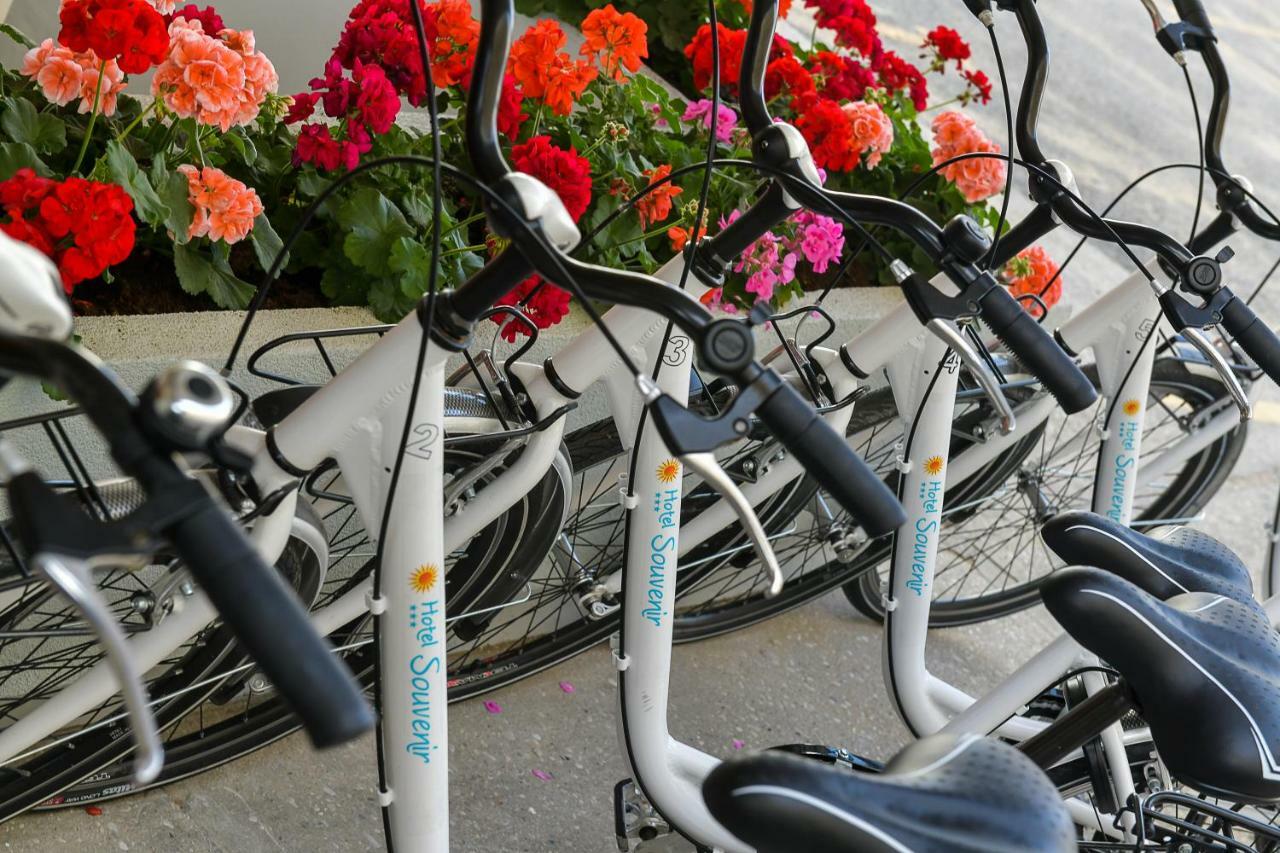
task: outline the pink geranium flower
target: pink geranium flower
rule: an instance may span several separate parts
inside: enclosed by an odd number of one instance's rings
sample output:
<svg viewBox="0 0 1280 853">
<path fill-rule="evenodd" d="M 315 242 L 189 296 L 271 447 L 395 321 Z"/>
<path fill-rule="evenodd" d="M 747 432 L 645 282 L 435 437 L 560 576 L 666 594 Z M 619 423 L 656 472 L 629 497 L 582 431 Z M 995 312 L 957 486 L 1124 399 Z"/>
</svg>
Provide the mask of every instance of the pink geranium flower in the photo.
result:
<svg viewBox="0 0 1280 853">
<path fill-rule="evenodd" d="M 825 273 L 833 262 L 839 259 L 844 247 L 845 240 L 842 226 L 832 218 L 805 210 L 793 216 L 793 220 L 798 226 L 796 238 L 790 245 L 793 251 L 799 251 L 811 265 L 816 273 Z"/>
<path fill-rule="evenodd" d="M 717 140 L 722 143 L 730 143 L 738 118 L 735 111 L 721 103 L 717 112 L 716 131 Z M 713 102 L 709 99 L 701 99 L 689 104 L 681 119 L 686 122 L 700 121 L 703 126 L 710 129 Z"/>
</svg>

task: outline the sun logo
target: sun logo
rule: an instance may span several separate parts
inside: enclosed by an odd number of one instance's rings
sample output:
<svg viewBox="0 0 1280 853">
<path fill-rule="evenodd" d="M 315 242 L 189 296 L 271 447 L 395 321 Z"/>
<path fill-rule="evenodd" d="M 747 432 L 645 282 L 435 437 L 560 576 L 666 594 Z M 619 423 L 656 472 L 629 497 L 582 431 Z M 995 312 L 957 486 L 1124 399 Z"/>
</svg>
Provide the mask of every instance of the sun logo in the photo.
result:
<svg viewBox="0 0 1280 853">
<path fill-rule="evenodd" d="M 664 483 L 671 483 L 675 481 L 679 475 L 680 471 L 680 465 L 675 459 L 668 459 L 660 464 L 656 471 L 656 475 L 659 480 Z"/>
<path fill-rule="evenodd" d="M 1131 416 L 1135 416 L 1141 411 L 1141 403 L 1136 399 L 1129 399 L 1123 403 L 1123 410 L 1126 415 Z"/>
<path fill-rule="evenodd" d="M 411 575 L 410 580 L 410 585 L 412 590 L 417 593 L 425 593 L 431 590 L 436 584 L 438 577 L 438 568 L 433 564 L 425 564 L 416 569 Z"/>
<path fill-rule="evenodd" d="M 944 467 L 944 459 L 940 456 L 932 456 L 925 461 L 923 467 L 924 472 L 931 476 L 936 476 L 940 474 Z"/>
</svg>

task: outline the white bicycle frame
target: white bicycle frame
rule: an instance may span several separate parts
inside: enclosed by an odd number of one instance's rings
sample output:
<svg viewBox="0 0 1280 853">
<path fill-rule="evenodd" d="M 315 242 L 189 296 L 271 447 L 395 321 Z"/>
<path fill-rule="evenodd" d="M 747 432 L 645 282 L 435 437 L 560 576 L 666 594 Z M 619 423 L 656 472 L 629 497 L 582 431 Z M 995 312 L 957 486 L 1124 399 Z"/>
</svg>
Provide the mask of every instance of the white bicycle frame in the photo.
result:
<svg viewBox="0 0 1280 853">
<path fill-rule="evenodd" d="M 379 799 L 388 810 L 395 849 L 432 852 L 448 850 L 447 749 L 444 556 L 464 544 L 532 489 L 554 464 L 566 424 L 562 416 L 531 435 L 518 460 L 468 503 L 466 512 L 443 518 L 443 432 L 493 432 L 495 424 L 481 418 L 444 418 L 444 371 L 449 352 L 429 345 L 384 549 L 381 595 L 375 596 L 370 585 L 356 588 L 312 613 L 313 624 L 325 636 L 369 612 L 378 617 L 386 786 Z M 274 428 L 274 450 L 295 470 L 309 470 L 334 457 L 367 531 L 377 532 L 407 413 L 408 398 L 423 331 L 415 313 L 408 317 Z M 634 381 L 599 329 L 589 329 L 553 359 L 561 387 L 585 388 L 603 379 L 622 437 L 636 434 L 643 406 Z M 65 685 L 52 699 L 0 732 L 0 764 L 23 758 L 34 745 L 117 693 L 111 672 L 99 663 Z M 156 628 L 129 640 L 130 653 L 143 671 L 158 664 L 212 622 L 217 613 L 199 592 L 181 602 Z M 666 322 L 648 310 L 622 306 L 609 310 L 605 321 L 639 364 L 653 364 Z M 228 440 L 254 457 L 254 479 L 266 494 L 288 486 L 298 478 L 277 464 L 263 432 L 235 426 Z M 298 493 L 294 489 L 275 509 L 257 520 L 250 533 L 265 559 L 275 562 L 292 532 Z M 519 364 L 515 366 L 540 419 L 547 419 L 571 401 L 556 389 L 541 366 Z M 679 401 L 688 399 L 690 340 L 675 331 L 668 344 L 660 383 Z M 679 255 L 656 274 L 662 281 L 677 284 L 684 266 Z M 835 428 L 843 430 L 851 413 L 847 406 L 826 416 Z M 784 484 L 799 474 L 798 464 L 777 465 Z M 674 503 L 677 519 L 680 485 L 676 481 Z M 697 296 L 703 289 L 693 279 L 690 289 Z M 661 444 L 645 438 L 646 451 Z"/>
<path fill-rule="evenodd" d="M 460 513 L 442 520 L 440 434 L 445 353 L 431 346 L 388 534 L 382 598 L 358 587 L 313 614 L 313 622 L 325 636 L 371 610 L 380 618 L 388 788 L 380 796 L 392 813 L 393 836 L 399 849 L 431 850 L 447 848 L 447 724 L 442 643 L 445 610 L 439 571 L 446 554 L 462 545 L 534 487 L 552 465 L 564 431 L 563 418 L 531 436 L 519 459 Z M 723 500 L 678 530 L 679 490 L 657 480 L 658 466 L 671 456 L 649 427 L 641 441 L 630 493 L 643 510 L 657 497 L 657 512 L 629 512 L 628 566 L 648 569 L 614 574 L 612 583 L 628 588 L 620 664 L 636 667 L 621 675 L 623 740 L 638 780 L 652 801 L 682 828 L 709 826 L 707 843 L 728 846 L 731 838 L 707 814 L 695 789 L 716 760 L 674 740 L 666 730 L 665 701 L 670 662 L 671 618 L 678 557 L 734 520 L 732 508 Z M 421 327 L 412 315 L 277 427 L 274 442 L 291 465 L 306 469 L 335 457 L 367 530 L 377 530 L 391 461 L 404 423 Z M 894 679 L 899 686 L 922 685 L 900 702 L 905 719 L 935 728 L 974 705 L 954 726 L 979 732 L 985 719 L 1018 707 L 1078 661 L 1079 648 L 1063 639 L 979 703 L 927 673 L 922 649 L 928 612 L 904 608 L 890 619 Z M 887 365 L 900 412 L 915 411 L 909 401 L 920 398 L 943 351 L 905 305 L 847 345 L 853 360 L 868 373 Z M 581 389 L 603 380 L 623 441 L 636 433 L 642 405 L 631 378 L 598 330 L 589 330 L 553 358 L 562 385 Z M 0 762 L 7 762 L 117 692 L 106 666 L 96 666 L 77 678 L 39 709 L 0 732 Z M 217 616 L 199 593 L 155 629 L 130 640 L 131 650 L 143 668 L 158 664 Z M 665 322 L 641 308 L 616 307 L 605 319 L 639 363 L 653 364 Z M 933 408 L 916 416 L 914 447 L 928 446 L 945 461 L 956 372 L 952 370 L 937 376 Z M 255 456 L 255 479 L 268 494 L 296 479 L 273 461 L 260 432 L 236 427 L 231 439 Z M 267 560 L 276 559 L 290 536 L 297 492 L 256 523 L 251 533 Z M 686 399 L 689 379 L 688 340 L 676 333 L 669 342 L 659 384 L 678 401 Z M 538 365 L 518 364 L 516 369 L 541 419 L 568 403 Z M 1149 299 L 1133 279 L 1081 314 L 1065 330 L 1084 328 L 1088 316 L 1104 319 L 1093 325 L 1120 340 L 1131 323 L 1106 322 L 1123 292 Z M 788 455 L 743 490 L 756 506 L 803 472 Z M 838 400 L 857 390 L 859 381 L 830 349 L 815 348 L 813 356 L 828 374 Z M 961 479 L 985 464 L 1018 436 L 1016 432 L 963 455 L 949 475 Z M 1228 410 L 1185 440 L 1185 458 L 1235 426 L 1234 413 Z M 1018 412 L 1021 425 L 1034 425 L 1054 411 L 1053 400 L 1042 394 Z M 446 432 L 494 430 L 487 419 L 449 419 Z M 826 415 L 833 428 L 844 430 L 853 411 L 849 406 Z M 1000 731 L 1025 738 L 1039 726 L 1013 722 Z M 677 258 L 657 274 L 676 283 L 682 268 Z M 931 583 L 935 549 L 915 585 Z M 920 486 L 918 465 L 908 475 L 908 495 Z M 1132 373 L 1126 388 L 1149 376 L 1149 365 Z M 415 809 L 395 809 L 397 797 L 415 802 Z M 668 560 L 666 570 L 653 574 L 659 560 Z M 628 697 L 648 696 L 639 708 Z M 942 512 L 939 494 L 930 514 Z M 1133 395 L 1145 401 L 1145 386 Z M 435 566 L 435 584 L 425 583 Z"/>
</svg>

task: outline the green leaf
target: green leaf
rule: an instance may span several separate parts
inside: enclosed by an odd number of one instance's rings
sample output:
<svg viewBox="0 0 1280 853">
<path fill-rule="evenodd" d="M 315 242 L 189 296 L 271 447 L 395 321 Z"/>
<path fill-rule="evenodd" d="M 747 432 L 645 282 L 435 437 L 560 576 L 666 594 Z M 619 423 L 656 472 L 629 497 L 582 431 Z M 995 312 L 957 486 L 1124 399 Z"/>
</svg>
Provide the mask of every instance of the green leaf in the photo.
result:
<svg viewBox="0 0 1280 853">
<path fill-rule="evenodd" d="M 392 272 L 389 262 L 392 247 L 399 238 L 413 235 L 413 230 L 399 209 L 377 189 L 361 188 L 337 210 L 337 222 L 349 231 L 343 243 L 344 252 L 347 258 L 358 267 L 372 274 L 382 276 Z"/>
<path fill-rule="evenodd" d="M 2 33 L 26 49 L 30 49 L 36 46 L 34 42 L 19 30 L 11 25 L 0 22 L 0 33 Z"/>
<path fill-rule="evenodd" d="M 283 241 L 275 230 L 265 212 L 256 218 L 250 236 L 257 259 L 263 270 L 269 272 L 284 247 Z M 288 264 L 287 256 L 281 266 L 283 270 Z"/>
<path fill-rule="evenodd" d="M 222 243 L 213 245 L 212 257 L 208 256 L 191 243 L 174 245 L 175 267 L 180 284 L 186 292 L 195 295 L 206 294 L 221 308 L 238 310 L 247 308 L 255 288 L 236 277 L 228 262 L 229 248 Z"/>
<path fill-rule="evenodd" d="M 229 132 L 220 138 L 234 149 L 240 160 L 246 165 L 252 166 L 257 160 L 258 152 L 252 141 L 236 132 Z"/>
<path fill-rule="evenodd" d="M 119 141 L 112 139 L 107 146 L 105 158 L 108 173 L 113 181 L 121 185 L 133 199 L 139 217 L 150 226 L 158 228 L 165 225 L 172 212 L 156 192 L 147 176 L 142 171 L 131 153 Z"/>
<path fill-rule="evenodd" d="M 190 201 L 190 185 L 188 179 L 180 171 L 165 172 L 152 169 L 152 183 L 158 190 L 158 196 L 169 212 L 164 221 L 164 228 L 174 235 L 175 243 L 186 244 L 190 239 L 189 234 L 195 211 L 194 207 Z M 161 164 L 163 160 L 158 160 L 156 164 Z"/>
<path fill-rule="evenodd" d="M 51 171 L 48 167 L 40 158 L 34 148 L 28 144 L 19 142 L 5 142 L 0 144 L 0 181 L 8 179 L 21 169 L 26 168 L 32 169 L 38 174 L 44 176 L 51 176 Z"/>
<path fill-rule="evenodd" d="M 392 247 L 389 258 L 389 266 L 391 271 L 399 274 L 401 290 L 405 296 L 411 299 L 419 298 L 426 293 L 428 287 L 431 267 L 431 250 L 408 237 L 400 237 Z"/>
<path fill-rule="evenodd" d="M 31 102 L 23 98 L 8 98 L 3 101 L 4 113 L 0 120 L 0 127 L 12 141 L 28 144 L 39 153 L 54 154 L 61 152 L 67 145 L 66 124 L 55 115 L 39 113 Z"/>
</svg>

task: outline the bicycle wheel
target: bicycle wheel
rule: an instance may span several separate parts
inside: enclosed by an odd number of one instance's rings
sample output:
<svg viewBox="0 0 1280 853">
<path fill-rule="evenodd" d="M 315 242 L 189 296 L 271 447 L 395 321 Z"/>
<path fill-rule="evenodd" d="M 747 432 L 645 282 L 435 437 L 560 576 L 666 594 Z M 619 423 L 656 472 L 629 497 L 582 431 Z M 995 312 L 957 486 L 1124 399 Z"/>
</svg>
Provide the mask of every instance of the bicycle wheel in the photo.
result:
<svg viewBox="0 0 1280 853">
<path fill-rule="evenodd" d="M 30 809 L 80 804 L 136 792 L 130 781 L 133 744 L 117 697 L 111 697 L 8 761 L 0 773 L 0 821 Z M 206 738 L 207 734 L 238 727 L 238 719 L 252 712 L 257 697 L 253 690 L 234 703 L 218 697 L 220 686 L 250 670 L 228 629 L 214 622 L 144 675 L 168 759 L 153 788 L 210 767 L 208 753 L 218 738 Z M 40 711 L 40 706 L 102 659 L 101 651 L 76 610 L 49 586 L 35 580 L 6 591 L 0 615 L 0 719 L 5 727 Z M 111 571 L 98 576 L 98 588 L 127 633 L 137 637 L 159 626 L 194 589 L 177 562 L 159 554 L 160 559 L 140 571 Z M 306 603 L 314 599 L 324 581 L 323 528 L 316 515 L 305 508 L 294 522 L 293 533 L 275 567 Z M 94 502 L 115 518 L 139 505 L 143 495 L 132 481 L 121 480 L 93 486 Z"/>
<path fill-rule="evenodd" d="M 675 642 L 689 642 L 746 627 L 798 606 L 842 584 L 883 559 L 888 539 L 866 541 L 844 511 L 822 495 L 811 478 L 800 476 L 756 507 L 786 578 L 781 594 L 771 599 L 765 595 L 770 580 L 748 539 L 736 523 L 689 550 L 681 559 L 674 628 Z M 611 419 L 580 429 L 568 438 L 575 474 L 575 508 L 554 553 L 556 559 L 577 568 L 589 604 L 599 608 L 594 618 L 603 623 L 611 619 L 616 603 L 608 593 L 608 582 L 623 560 L 623 513 L 614 492 L 620 476 L 625 475 L 628 462 Z M 890 390 L 879 387 L 857 401 L 846 433 L 852 446 L 892 485 L 894 449 L 901 436 L 901 426 Z M 721 464 L 738 482 L 750 482 L 776 457 L 777 447 L 767 434 L 754 435 L 720 457 Z M 680 520 L 686 525 L 720 498 L 701 484 L 687 485 Z M 985 404 L 976 397 L 961 403 L 962 418 L 985 418 Z M 690 404 L 712 409 L 705 395 Z"/>
<path fill-rule="evenodd" d="M 943 627 L 975 623 L 1017 612 L 1038 602 L 1040 582 L 1062 564 L 1041 542 L 1038 532 L 1043 521 L 1063 510 L 1088 508 L 1100 438 L 1092 425 L 1099 414 L 1096 409 L 1070 417 L 1057 412 L 1040 430 L 1035 445 L 1019 458 L 1002 460 L 993 485 L 979 493 L 947 498 L 929 625 Z M 1196 515 L 1220 488 L 1243 448 L 1247 428 L 1242 424 L 1193 456 L 1175 470 L 1150 483 L 1134 497 L 1134 526 L 1147 526 Z M 1202 419 L 1229 401 L 1227 389 L 1217 377 L 1193 372 L 1179 359 L 1160 359 L 1154 366 L 1146 414 L 1143 455 L 1151 459 L 1184 437 Z M 861 613 L 878 620 L 883 620 L 882 594 L 887 562 L 845 587 L 846 596 Z M 1096 385 L 1096 370 L 1085 370 Z"/>
<path fill-rule="evenodd" d="M 571 654 L 546 619 L 563 609 L 552 579 L 525 576 L 526 546 L 548 550 L 562 520 L 567 463 L 561 458 L 533 491 L 447 559 L 445 581 L 450 599 L 473 606 L 449 618 L 450 701 L 471 696 L 526 676 Z M 166 765 L 153 787 L 195 775 L 260 749 L 298 729 L 300 723 L 248 660 L 237 654 L 233 640 L 214 626 L 212 636 L 192 644 L 207 649 L 204 655 L 173 662 L 169 669 L 186 674 L 182 683 L 164 682 L 152 688 L 152 695 L 181 697 L 169 705 L 157 705 L 157 718 L 166 729 Z M 335 469 L 326 466 L 311 477 L 306 490 L 315 502 L 299 501 L 299 515 L 313 532 L 305 537 L 313 577 L 305 592 L 314 609 L 369 583 L 373 565 L 371 544 Z M 118 724 L 103 733 L 108 744 L 89 761 L 81 760 L 65 768 L 55 761 L 39 772 L 58 779 L 57 785 L 31 786 L 30 781 L 14 780 L 13 804 L 4 802 L 8 787 L 0 784 L 0 820 L 29 807 L 52 808 L 83 804 L 138 792 L 130 783 L 129 742 Z M 369 618 L 361 616 L 329 637 L 366 689 L 372 684 L 374 655 Z M 456 478 L 474 469 L 494 448 L 472 444 L 465 450 L 446 450 L 446 477 Z M 518 451 L 471 484 L 454 511 L 518 458 Z M 503 592 L 512 576 L 524 580 L 524 593 L 491 606 L 493 592 Z M 279 565 L 292 566 L 302 554 L 292 543 Z M 327 564 L 320 565 L 316 555 L 328 554 Z M 77 739 L 76 752 L 86 750 Z"/>
</svg>

